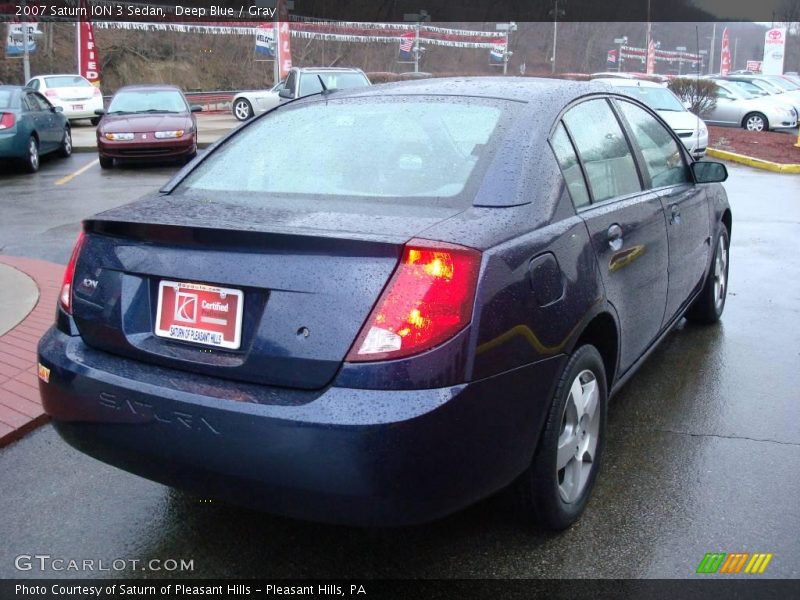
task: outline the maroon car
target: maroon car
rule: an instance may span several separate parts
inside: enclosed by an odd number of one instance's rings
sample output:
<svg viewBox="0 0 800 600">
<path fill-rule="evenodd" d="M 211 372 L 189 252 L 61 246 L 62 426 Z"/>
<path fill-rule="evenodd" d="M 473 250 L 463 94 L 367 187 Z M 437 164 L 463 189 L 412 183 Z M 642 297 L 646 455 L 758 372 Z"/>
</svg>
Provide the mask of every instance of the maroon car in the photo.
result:
<svg viewBox="0 0 800 600">
<path fill-rule="evenodd" d="M 165 85 L 137 85 L 123 87 L 114 95 L 107 111 L 103 110 L 96 111 L 102 118 L 97 128 L 97 138 L 100 166 L 105 169 L 113 167 L 114 160 L 138 160 L 181 159 L 187 162 L 196 156 L 197 149 L 197 128 L 194 113 L 203 110 L 198 106 L 190 106 L 179 87 Z"/>
</svg>

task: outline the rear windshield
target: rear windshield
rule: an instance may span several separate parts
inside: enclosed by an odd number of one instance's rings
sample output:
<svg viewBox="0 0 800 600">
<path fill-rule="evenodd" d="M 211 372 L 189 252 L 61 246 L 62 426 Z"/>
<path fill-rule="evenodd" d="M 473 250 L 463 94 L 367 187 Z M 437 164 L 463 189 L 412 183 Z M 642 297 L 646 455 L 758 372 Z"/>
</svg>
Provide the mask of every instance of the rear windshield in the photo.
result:
<svg viewBox="0 0 800 600">
<path fill-rule="evenodd" d="M 658 111 L 667 111 L 684 112 L 686 109 L 672 92 L 665 88 L 659 88 L 635 86 L 621 86 L 622 89 L 629 95 L 634 97 L 647 105 L 651 108 Z"/>
<path fill-rule="evenodd" d="M 67 75 L 63 76 L 59 76 L 45 77 L 46 86 L 49 88 L 70 87 L 93 87 L 89 81 L 80 76 L 74 75 Z"/>
<path fill-rule="evenodd" d="M 196 190 L 243 193 L 239 196 L 224 195 L 232 202 L 245 201 L 244 196 L 250 193 L 258 204 L 268 202 L 268 194 L 348 198 L 455 198 L 460 196 L 485 167 L 502 122 L 513 109 L 512 102 L 471 98 L 415 97 L 331 99 L 280 109 L 246 127 L 199 166 L 180 184 L 177 191 Z"/>
<path fill-rule="evenodd" d="M 14 101 L 14 95 L 11 90 L 6 90 L 0 89 L 0 109 L 17 108 L 17 102 Z"/>
<path fill-rule="evenodd" d="M 339 89 L 345 89 L 363 87 L 371 85 L 365 75 L 361 73 L 341 72 L 333 72 L 307 73 L 302 74 L 300 81 L 300 88 L 299 92 L 300 96 L 304 96 L 318 93 L 323 91 L 320 79 L 324 82 L 325 86 L 328 90 Z"/>
<path fill-rule="evenodd" d="M 175 90 L 137 90 L 135 91 L 120 91 L 113 98 L 108 111 L 110 113 L 166 112 L 170 113 L 185 112 L 189 110 L 182 94 Z"/>
</svg>

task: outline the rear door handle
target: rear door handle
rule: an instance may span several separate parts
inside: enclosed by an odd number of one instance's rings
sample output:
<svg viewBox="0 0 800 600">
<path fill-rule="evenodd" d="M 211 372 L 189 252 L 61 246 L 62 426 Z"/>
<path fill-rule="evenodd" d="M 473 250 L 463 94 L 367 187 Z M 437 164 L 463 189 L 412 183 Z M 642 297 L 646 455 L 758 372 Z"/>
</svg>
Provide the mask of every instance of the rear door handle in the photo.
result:
<svg viewBox="0 0 800 600">
<path fill-rule="evenodd" d="M 623 231 L 621 227 L 617 224 L 613 224 L 608 228 L 607 233 L 607 238 L 610 248 L 615 252 L 621 249 L 623 245 Z"/>
</svg>

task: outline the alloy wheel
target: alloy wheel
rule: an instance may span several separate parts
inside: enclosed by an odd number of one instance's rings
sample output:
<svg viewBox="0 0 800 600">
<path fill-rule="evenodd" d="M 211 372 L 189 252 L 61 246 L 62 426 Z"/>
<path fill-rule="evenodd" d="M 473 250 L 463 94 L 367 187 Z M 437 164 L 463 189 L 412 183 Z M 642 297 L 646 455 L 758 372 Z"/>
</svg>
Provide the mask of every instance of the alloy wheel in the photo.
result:
<svg viewBox="0 0 800 600">
<path fill-rule="evenodd" d="M 764 122 L 761 117 L 756 115 L 751 115 L 747 120 L 746 124 L 746 128 L 750 131 L 764 131 Z"/>
<path fill-rule="evenodd" d="M 239 101 L 234 105 L 235 116 L 240 120 L 247 120 L 250 116 L 250 108 L 249 104 L 245 101 Z"/>
<path fill-rule="evenodd" d="M 71 133 L 69 129 L 66 129 L 65 132 L 63 144 L 63 148 L 64 154 L 68 155 L 72 153 L 72 148 Z"/>
<path fill-rule="evenodd" d="M 37 170 L 39 166 L 39 159 L 38 146 L 35 139 L 31 138 L 29 142 L 29 163 L 32 170 Z"/>
<path fill-rule="evenodd" d="M 588 481 L 594 465 L 599 436 L 600 419 L 598 382 L 593 372 L 585 369 L 573 380 L 562 417 L 561 430 L 558 440 L 556 466 L 559 492 L 563 502 L 572 503 L 579 499 Z"/>
<path fill-rule="evenodd" d="M 715 259 L 714 272 L 714 298 L 716 311 L 720 310 L 724 302 L 727 289 L 727 279 L 728 251 L 725 244 L 725 240 L 720 236 Z"/>
</svg>

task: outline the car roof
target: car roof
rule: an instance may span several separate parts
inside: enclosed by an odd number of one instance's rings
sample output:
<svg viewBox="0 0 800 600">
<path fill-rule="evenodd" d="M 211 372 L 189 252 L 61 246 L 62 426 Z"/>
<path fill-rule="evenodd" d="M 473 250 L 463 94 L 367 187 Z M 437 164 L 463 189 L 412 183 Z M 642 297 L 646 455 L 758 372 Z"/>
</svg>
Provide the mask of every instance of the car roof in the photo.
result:
<svg viewBox="0 0 800 600">
<path fill-rule="evenodd" d="M 71 77 L 80 77 L 84 79 L 86 78 L 78 73 L 52 73 L 50 74 L 44 74 L 31 77 L 31 79 L 41 79 L 51 77 L 62 77 L 66 76 Z"/>
<path fill-rule="evenodd" d="M 363 71 L 357 68 L 337 67 L 301 67 L 296 69 L 301 72 L 354 72 L 358 73 Z"/>
<path fill-rule="evenodd" d="M 664 85 L 656 82 L 638 79 L 612 78 L 599 78 L 592 80 L 594 81 L 617 87 L 634 87 L 657 88 L 665 89 Z"/>
<path fill-rule="evenodd" d="M 118 89 L 117 93 L 124 91 L 157 91 L 161 90 L 166 91 L 182 91 L 179 87 L 167 84 L 134 84 L 132 85 L 124 86 Z"/>
<path fill-rule="evenodd" d="M 594 93 L 606 93 L 614 91 L 609 85 L 592 81 L 584 82 L 567 80 L 527 77 L 487 77 L 466 77 L 438 78 L 404 81 L 336 91 L 337 96 L 348 96 L 352 97 L 398 95 L 438 95 L 479 97 L 501 99 L 527 103 L 559 98 L 562 106 L 574 98 Z"/>
</svg>

